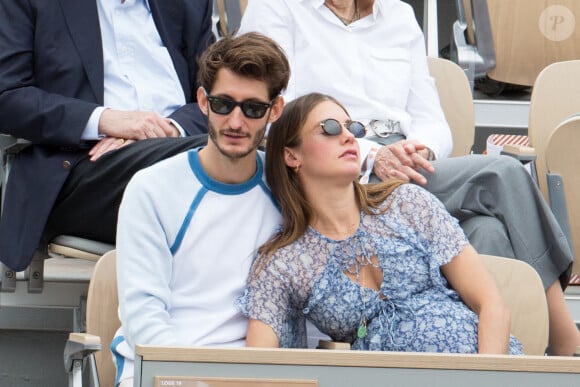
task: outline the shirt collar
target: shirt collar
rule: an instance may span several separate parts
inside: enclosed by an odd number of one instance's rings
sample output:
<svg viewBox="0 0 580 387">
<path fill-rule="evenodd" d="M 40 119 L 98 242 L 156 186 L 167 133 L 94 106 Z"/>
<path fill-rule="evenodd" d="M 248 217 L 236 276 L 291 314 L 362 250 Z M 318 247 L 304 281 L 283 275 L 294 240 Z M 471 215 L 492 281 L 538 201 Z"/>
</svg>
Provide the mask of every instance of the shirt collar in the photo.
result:
<svg viewBox="0 0 580 387">
<path fill-rule="evenodd" d="M 323 5 L 325 0 L 298 0 L 299 2 L 304 3 L 310 3 L 313 7 L 318 8 L 319 8 Z"/>
<path fill-rule="evenodd" d="M 374 20 L 376 20 L 378 15 L 383 13 L 383 5 L 384 7 L 383 1 L 379 0 L 375 0 L 373 6 L 373 13 L 372 15 Z M 301 3 L 307 3 L 311 4 L 312 8 L 319 9 L 324 6 L 324 4 L 325 0 L 297 0 Z"/>
<path fill-rule="evenodd" d="M 125 0 L 125 3 L 133 3 L 133 4 L 141 2 L 144 3 L 145 7 L 146 7 L 148 12 L 151 12 L 150 3 L 149 5 L 149 0 Z M 119 4 L 121 4 L 121 0 L 113 0 Z M 102 1 L 104 0 L 100 0 Z"/>
</svg>

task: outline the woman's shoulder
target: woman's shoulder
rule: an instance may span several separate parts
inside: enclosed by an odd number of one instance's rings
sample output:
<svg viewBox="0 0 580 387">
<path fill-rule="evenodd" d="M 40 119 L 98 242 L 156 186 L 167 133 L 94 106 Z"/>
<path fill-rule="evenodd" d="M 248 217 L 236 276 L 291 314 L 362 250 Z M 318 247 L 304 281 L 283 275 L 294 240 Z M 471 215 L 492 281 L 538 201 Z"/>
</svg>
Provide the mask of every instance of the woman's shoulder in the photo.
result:
<svg viewBox="0 0 580 387">
<path fill-rule="evenodd" d="M 399 218 L 401 216 L 406 217 L 410 215 L 414 218 L 418 216 L 429 216 L 443 208 L 443 204 L 431 193 L 424 188 L 415 184 L 409 183 L 405 183 L 395 188 L 389 196 L 385 199 L 376 212 L 388 218 L 395 217 Z"/>
<path fill-rule="evenodd" d="M 323 258 L 327 253 L 324 241 L 318 234 L 307 228 L 305 233 L 296 240 L 291 243 L 276 250 L 269 261 L 268 266 L 276 272 L 283 272 L 296 274 L 312 270 L 325 262 Z"/>
<path fill-rule="evenodd" d="M 415 184 L 409 183 L 404 183 L 397 187 L 393 191 L 385 201 L 385 204 L 393 202 L 393 203 L 402 204 L 410 202 L 423 201 L 430 201 L 434 199 L 434 196 L 428 191 L 424 188 Z"/>
<path fill-rule="evenodd" d="M 277 248 L 272 254 L 272 259 L 270 260 L 270 264 L 281 264 L 279 263 L 287 264 L 291 263 L 300 259 L 303 254 L 309 250 L 305 247 L 304 238 L 304 234 L 294 241 L 284 246 Z"/>
</svg>

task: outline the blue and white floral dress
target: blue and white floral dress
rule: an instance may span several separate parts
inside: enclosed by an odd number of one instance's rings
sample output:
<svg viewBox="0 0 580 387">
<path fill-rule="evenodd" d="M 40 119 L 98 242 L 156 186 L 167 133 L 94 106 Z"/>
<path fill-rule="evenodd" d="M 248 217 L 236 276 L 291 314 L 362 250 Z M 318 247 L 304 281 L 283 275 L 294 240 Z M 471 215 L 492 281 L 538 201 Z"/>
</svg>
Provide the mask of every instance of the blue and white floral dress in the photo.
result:
<svg viewBox="0 0 580 387">
<path fill-rule="evenodd" d="M 311 227 L 295 242 L 277 251 L 262 271 L 250 277 L 245 294 L 237 302 L 247 316 L 268 324 L 278 336 L 280 347 L 293 347 L 299 342 L 288 327 L 289 316 L 303 316 L 334 340 L 350 342 L 353 349 L 368 350 L 430 352 L 477 353 L 478 316 L 465 305 L 443 276 L 439 268 L 450 261 L 469 243 L 456 221 L 433 195 L 416 185 L 404 184 L 397 188 L 382 205 L 389 207 L 383 214 L 371 215 L 361 212 L 360 224 L 354 235 L 340 241 L 329 239 Z M 380 291 L 361 287 L 346 275 L 361 256 L 372 260 L 382 272 Z M 510 339 L 510 354 L 522 354 L 521 345 L 512 335 Z M 366 318 L 367 334 L 360 338 L 357 334 L 362 318 Z"/>
</svg>

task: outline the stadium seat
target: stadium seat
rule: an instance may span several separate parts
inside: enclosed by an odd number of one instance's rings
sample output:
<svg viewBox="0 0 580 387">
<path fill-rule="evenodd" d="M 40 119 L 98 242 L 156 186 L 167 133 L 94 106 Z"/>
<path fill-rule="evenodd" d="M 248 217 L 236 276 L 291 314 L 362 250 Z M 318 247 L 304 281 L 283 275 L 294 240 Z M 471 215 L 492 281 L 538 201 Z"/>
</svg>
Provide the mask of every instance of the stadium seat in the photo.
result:
<svg viewBox="0 0 580 387">
<path fill-rule="evenodd" d="M 453 27 L 453 35 L 451 41 L 451 58 L 465 70 L 471 80 L 487 77 L 493 81 L 511 85 L 532 86 L 539 73 L 551 63 L 568 60 L 580 59 L 580 29 L 576 22 L 580 17 L 580 3 L 576 0 L 558 0 L 554 1 L 536 0 L 456 0 L 459 18 Z"/>
<path fill-rule="evenodd" d="M 120 325 L 118 318 L 118 301 L 116 269 L 116 251 L 112 250 L 103 255 L 96 263 L 90 283 L 87 298 L 86 325 L 86 333 L 71 333 L 65 346 L 64 355 L 65 370 L 69 375 L 69 387 L 82 387 L 82 371 L 88 365 L 90 369 L 90 374 L 95 386 L 114 386 L 115 376 L 115 368 L 109 347 L 116 331 Z"/>
<path fill-rule="evenodd" d="M 470 154 L 474 141 L 475 130 L 473 98 L 467 77 L 460 67 L 452 61 L 441 58 L 427 57 L 430 74 L 435 80 L 441 105 L 448 123 L 451 129 L 454 144 L 451 156 L 458 156 Z"/>
<path fill-rule="evenodd" d="M 546 147 L 545 156 L 547 172 L 547 181 L 550 203 L 554 212 L 559 219 L 564 219 L 569 225 L 567 236 L 574 252 L 580 252 L 580 175 L 577 170 L 580 163 L 580 125 L 580 115 L 574 115 L 560 123 L 549 136 Z M 580 262 L 576 261 L 572 271 L 577 278 L 580 273 Z"/>
</svg>

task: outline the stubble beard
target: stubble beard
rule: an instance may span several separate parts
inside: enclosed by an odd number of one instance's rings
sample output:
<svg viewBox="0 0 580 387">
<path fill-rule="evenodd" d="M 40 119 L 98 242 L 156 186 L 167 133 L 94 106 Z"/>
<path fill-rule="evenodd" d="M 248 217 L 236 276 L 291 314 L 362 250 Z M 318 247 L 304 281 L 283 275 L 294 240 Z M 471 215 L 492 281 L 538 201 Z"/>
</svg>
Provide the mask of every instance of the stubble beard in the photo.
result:
<svg viewBox="0 0 580 387">
<path fill-rule="evenodd" d="M 257 150 L 265 134 L 266 126 L 265 126 L 258 131 L 256 133 L 253 137 L 251 146 L 244 150 L 234 151 L 230 151 L 223 148 L 219 143 L 219 133 L 211 123 L 212 122 L 208 122 L 208 130 L 209 138 L 221 154 L 226 157 L 233 160 L 241 159 L 249 155 L 253 152 Z"/>
</svg>

